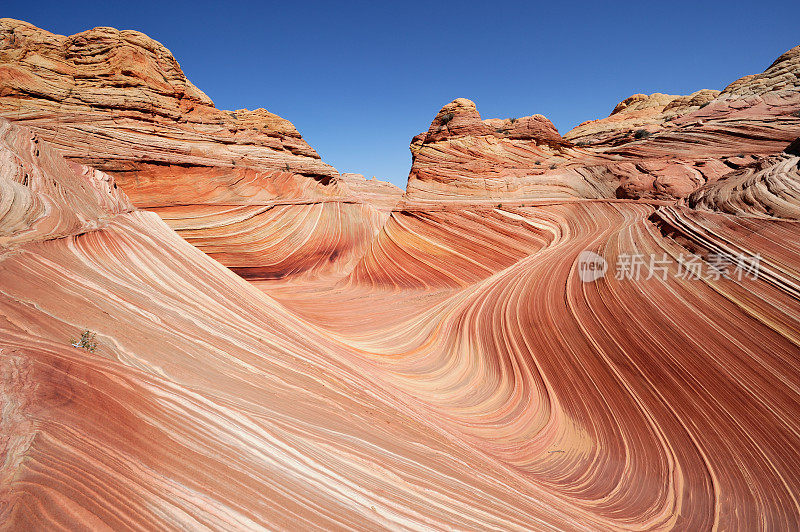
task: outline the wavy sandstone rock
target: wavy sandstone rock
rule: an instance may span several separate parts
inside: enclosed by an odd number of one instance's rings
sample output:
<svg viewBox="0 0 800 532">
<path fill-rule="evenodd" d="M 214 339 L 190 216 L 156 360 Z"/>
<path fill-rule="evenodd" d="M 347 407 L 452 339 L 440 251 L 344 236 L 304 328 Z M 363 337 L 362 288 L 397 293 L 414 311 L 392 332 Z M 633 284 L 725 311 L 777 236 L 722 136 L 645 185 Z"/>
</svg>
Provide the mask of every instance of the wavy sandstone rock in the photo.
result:
<svg viewBox="0 0 800 532">
<path fill-rule="evenodd" d="M 623 202 L 595 201 L 480 211 L 457 209 L 395 215 L 386 232 L 393 244 L 378 240 L 349 278 L 334 285 L 250 285 L 182 240 L 152 213 L 133 211 L 109 182 L 88 177 L 33 141 L 31 132 L 2 123 L 3 161 L 24 160 L 37 178 L 20 181 L 18 166 L 4 164 L 3 202 L 13 188 L 12 211 L 27 210 L 42 230 L 36 238 L 3 243 L 0 249 L 0 358 L 3 462 L 0 466 L 0 518 L 12 528 L 297 528 L 378 528 L 622 529 L 800 527 L 800 510 L 793 505 L 800 476 L 797 369 L 800 352 L 800 255 L 794 222 L 753 219 L 737 225 L 725 215 Z M 579 251 L 588 247 L 613 262 L 626 254 L 667 254 L 669 275 L 637 282 L 609 275 L 593 283 L 580 283 L 576 267 Z M 677 262 L 691 243 L 698 249 L 762 254 L 762 277 L 679 279 Z M 97 332 L 98 348 L 93 352 L 69 346 L 68 338 L 85 329 Z M 46 185 L 54 208 L 43 210 L 24 199 Z M 96 226 L 61 224 L 73 207 Z M 19 216 L 0 218 L 3 234 L 18 234 Z"/>
<path fill-rule="evenodd" d="M 781 154 L 763 158 L 744 167 L 728 173 L 717 181 L 702 188 L 692 194 L 688 199 L 688 204 L 693 207 L 715 210 L 732 214 L 764 216 L 800 220 L 800 138 L 784 150 Z"/>
<path fill-rule="evenodd" d="M 730 160 L 763 157 L 780 153 L 786 145 L 800 135 L 800 45 L 785 53 L 761 74 L 746 76 L 736 81 L 712 98 L 716 91 L 702 91 L 670 101 L 655 95 L 642 98 L 635 96 L 621 103 L 609 118 L 580 125 L 564 137 L 570 140 L 589 144 L 584 147 L 591 151 L 624 161 L 623 165 L 633 165 L 632 171 L 621 171 L 618 163 L 607 166 L 610 173 L 620 175 L 617 196 L 631 198 L 684 198 L 707 183 L 712 183 L 730 171 Z M 637 135 L 639 129 L 647 133 Z"/>
<path fill-rule="evenodd" d="M 790 457 L 799 447 L 797 415 L 800 397 L 794 386 L 800 352 L 798 288 L 800 253 L 791 221 L 740 225 L 722 215 L 686 233 L 708 243 L 712 234 L 733 253 L 762 253 L 762 278 L 680 279 L 677 264 L 688 251 L 684 238 L 665 237 L 651 221 L 655 207 L 627 202 L 569 202 L 553 206 L 504 208 L 493 211 L 441 211 L 434 221 L 401 219 L 387 225 L 387 238 L 379 240 L 345 284 L 313 290 L 268 289 L 284 306 L 365 354 L 388 385 L 403 392 L 406 401 L 419 401 L 432 421 L 516 471 L 526 488 L 543 487 L 580 516 L 569 528 L 623 529 L 633 525 L 643 529 L 747 528 L 760 521 L 767 527 L 793 527 L 800 515 L 793 505 L 799 468 Z M 614 263 L 634 255 L 665 257 L 668 276 L 636 280 L 614 277 Z M 500 220 L 521 219 L 546 235 L 507 263 L 492 267 L 488 257 L 504 260 L 505 239 L 524 244 Z M 585 249 L 594 249 L 609 261 L 611 272 L 597 283 L 582 283 L 578 277 L 578 254 Z M 446 231 L 462 228 L 461 235 L 471 235 L 469 220 L 491 219 L 479 233 L 484 248 L 472 238 L 446 238 Z M 774 247 L 773 238 L 786 246 Z"/>
<path fill-rule="evenodd" d="M 229 184 L 221 166 L 216 188 L 196 191 L 197 203 L 181 204 L 180 196 L 138 211 L 110 175 L 59 156 L 103 131 L 121 133 L 120 119 L 62 130 L 58 113 L 33 119 L 34 131 L 0 119 L 0 527 L 11 529 L 185 529 L 753 530 L 800 529 L 800 252 L 797 183 L 798 148 L 780 140 L 797 127 L 792 86 L 775 80 L 795 71 L 792 52 L 765 73 L 672 120 L 677 125 L 626 145 L 578 147 L 561 138 L 547 119 L 483 120 L 467 99 L 447 105 L 415 143 L 409 190 L 398 205 L 398 190 L 351 174 L 333 175 L 326 185 L 289 172 L 283 177 L 252 171 L 250 185 Z M 581 280 L 585 250 L 606 260 L 607 273 L 588 283 Z M 112 47 L 91 39 L 91 57 L 122 53 L 137 35 L 121 33 Z M 629 101 L 617 114 L 668 112 L 646 99 Z M 166 195 L 141 166 L 139 199 Z M 268 121 L 288 139 L 289 125 L 260 111 L 230 120 Z M 240 145 L 218 136 L 207 136 L 203 156 Z M 97 333 L 94 351 L 70 345 L 85 329 Z M 669 197 L 669 202 L 612 198 L 627 183 L 632 195 Z M 165 140 L 152 133 L 138 137 L 149 154 Z M 198 177 L 201 166 L 183 165 L 177 182 Z M 235 198 L 249 186 L 255 198 L 291 195 L 276 202 Z M 125 87 L 111 89 L 102 97 L 125 102 Z M 27 53 L 25 62 L 47 62 L 49 72 L 65 67 Z M 82 157 L 111 160 L 99 146 Z M 686 273 L 694 257 L 703 268 L 697 277 Z M 200 98 L 188 84 L 181 105 Z M 702 186 L 683 206 L 673 201 Z M 36 106 L 37 97 L 8 99 Z M 54 149 L 43 137 L 58 135 Z"/>
<path fill-rule="evenodd" d="M 649 95 L 635 94 L 619 103 L 608 118 L 584 122 L 566 134 L 563 138 L 583 146 L 598 144 L 605 145 L 615 145 L 631 141 L 630 137 L 640 130 L 649 133 L 671 126 L 670 122 L 676 118 L 705 106 L 721 92 L 704 89 L 685 96 L 678 96 L 656 93 Z"/>
<path fill-rule="evenodd" d="M 540 115 L 514 120 L 482 120 L 473 102 L 458 98 L 440 110 L 427 133 L 416 136 L 411 143 L 413 159 L 406 196 L 409 201 L 439 202 L 464 200 L 507 201 L 521 202 L 570 197 L 674 200 L 684 198 L 707 183 L 713 183 L 737 165 L 779 153 L 785 145 L 800 136 L 800 46 L 785 53 L 763 73 L 742 78 L 721 91 L 703 89 L 687 96 L 636 94 L 619 103 L 608 118 L 585 122 L 561 137 L 551 123 Z"/>
<path fill-rule="evenodd" d="M 3 166 L 2 201 L 13 186 L 13 210 L 27 210 L 41 232 L 36 237 L 0 242 L 0 400 L 2 404 L 0 483 L 0 524 L 11 529 L 95 528 L 110 529 L 157 528 L 161 529 L 348 528 L 404 527 L 533 528 L 543 523 L 539 515 L 549 515 L 547 527 L 566 526 L 575 519 L 544 491 L 519 496 L 520 475 L 436 426 L 418 406 L 403 405 L 361 353 L 287 313 L 286 309 L 181 239 L 154 214 L 136 210 L 46 149 L 37 157 L 31 131 L 2 122 L 2 161 L 36 158 L 30 165 L 36 177 L 22 183 L 15 167 Z M 68 339 L 87 328 L 97 333 L 96 351 L 73 348 Z M 34 197 L 43 185 L 55 208 L 41 210 L 17 189 Z M 61 223 L 75 207 L 96 227 Z M 0 218 L 2 234 L 18 234 L 18 216 Z"/>
<path fill-rule="evenodd" d="M 505 120 L 495 119 L 482 120 L 473 102 L 462 97 L 444 106 L 434 119 L 427 133 L 416 136 L 411 143 L 413 160 L 405 197 L 410 201 L 435 202 L 461 200 L 517 200 L 544 196 L 560 198 L 567 197 L 602 197 L 614 193 L 605 183 L 585 179 L 580 170 L 565 172 L 562 166 L 577 155 L 548 119 L 540 115 Z"/>
<path fill-rule="evenodd" d="M 0 114 L 35 130 L 67 157 L 116 174 L 120 183 L 137 205 L 144 208 L 182 203 L 222 203 L 243 204 L 285 196 L 326 193 L 323 184 L 337 176 L 336 170 L 322 162 L 289 122 L 263 109 L 228 112 L 216 109 L 211 100 L 185 77 L 173 55 L 161 44 L 136 31 L 97 28 L 68 37 L 55 35 L 18 20 L 0 19 Z"/>
<path fill-rule="evenodd" d="M 96 229 L 119 213 L 132 211 L 133 207 L 125 195 L 110 176 L 88 167 L 66 161 L 34 132 L 13 127 L 8 121 L 0 118 L 0 247 L 12 248 L 24 243 L 59 237 Z"/>
<path fill-rule="evenodd" d="M 229 111 L 217 110 L 210 99 L 187 79 L 173 55 L 162 45 L 139 32 L 97 28 L 68 37 L 54 35 L 24 22 L 0 18 L 0 115 L 31 128 L 68 158 L 112 174 L 137 207 L 164 213 L 167 223 L 228 266 L 253 271 L 274 272 L 275 266 L 269 252 L 262 261 L 258 251 L 269 245 L 268 229 L 259 224 L 269 220 L 260 215 L 278 203 L 307 203 L 311 201 L 344 201 L 349 204 L 320 208 L 333 216 L 346 210 L 345 216 L 358 219 L 366 208 L 357 204 L 373 202 L 377 207 L 388 208 L 400 198 L 397 188 L 375 180 L 347 188 L 337 170 L 322 162 L 290 122 L 264 109 Z M 367 245 L 373 233 L 365 228 L 363 241 L 354 244 L 357 248 Z M 332 274 L 343 275 L 348 267 L 345 263 L 329 269 Z M 287 233 L 284 238 L 298 240 L 302 233 Z M 381 218 L 378 212 L 368 212 L 365 219 Z M 226 249 L 226 236 L 237 235 Z M 238 254 L 245 242 L 249 249 Z"/>
</svg>

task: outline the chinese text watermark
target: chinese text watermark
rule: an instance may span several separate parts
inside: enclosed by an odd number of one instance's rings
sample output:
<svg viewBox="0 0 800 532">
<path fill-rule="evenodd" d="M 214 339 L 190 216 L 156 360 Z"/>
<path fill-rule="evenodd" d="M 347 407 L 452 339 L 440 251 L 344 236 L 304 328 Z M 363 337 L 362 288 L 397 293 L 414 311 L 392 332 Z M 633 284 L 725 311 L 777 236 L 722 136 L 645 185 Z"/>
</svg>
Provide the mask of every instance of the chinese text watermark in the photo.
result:
<svg viewBox="0 0 800 532">
<path fill-rule="evenodd" d="M 669 277 L 687 280 L 706 280 L 735 279 L 740 281 L 746 278 L 755 280 L 759 277 L 761 255 L 714 253 L 708 254 L 705 258 L 695 254 L 680 254 L 676 259 L 664 253 L 647 255 L 638 254 L 619 254 L 613 268 L 615 280 L 647 280 L 655 278 L 664 281 Z M 578 258 L 578 272 L 582 282 L 591 282 L 604 277 L 609 269 L 607 261 L 597 253 L 590 251 L 582 251 Z M 670 268 L 675 263 L 677 268 Z"/>
</svg>

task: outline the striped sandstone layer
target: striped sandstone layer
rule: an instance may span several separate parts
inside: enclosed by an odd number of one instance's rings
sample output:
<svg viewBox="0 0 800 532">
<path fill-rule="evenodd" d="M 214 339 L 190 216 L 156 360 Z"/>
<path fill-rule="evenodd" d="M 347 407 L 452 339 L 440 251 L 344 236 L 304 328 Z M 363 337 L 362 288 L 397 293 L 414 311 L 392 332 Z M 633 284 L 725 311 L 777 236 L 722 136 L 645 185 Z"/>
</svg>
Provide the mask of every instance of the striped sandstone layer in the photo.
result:
<svg viewBox="0 0 800 532">
<path fill-rule="evenodd" d="M 133 209 L 108 178 L 63 161 L 30 131 L 0 123 L 3 206 L 0 257 L 0 348 L 3 462 L 0 466 L 0 520 L 5 528 L 185 529 L 342 528 L 589 530 L 749 528 L 790 529 L 799 527 L 800 377 L 800 256 L 796 222 L 734 216 L 638 202 L 569 200 L 526 207 L 481 207 L 395 212 L 348 277 L 332 282 L 246 282 L 181 239 L 154 214 Z M 612 264 L 629 254 L 669 256 L 668 276 L 635 281 L 609 275 L 590 284 L 578 278 L 578 254 L 593 249 Z M 689 250 L 702 254 L 718 251 L 762 255 L 760 277 L 684 279 L 677 276 L 678 259 Z M 71 347 L 68 339 L 86 328 L 97 333 L 97 351 Z M 20 230 L 22 218 L 37 231 Z"/>
<path fill-rule="evenodd" d="M 4 63 L 0 101 L 25 107 L 16 124 L 0 119 L 0 529 L 186 530 L 193 529 L 793 530 L 800 528 L 800 234 L 796 137 L 796 48 L 761 75 L 742 78 L 702 107 L 689 99 L 678 118 L 661 119 L 672 102 L 634 100 L 614 114 L 628 116 L 592 126 L 597 145 L 577 146 L 539 115 L 517 120 L 481 120 L 473 103 L 460 99 L 442 109 L 427 134 L 414 140 L 412 178 L 401 203 L 397 189 L 350 174 L 316 174 L 327 168 L 305 149 L 286 124 L 260 111 L 228 118 L 244 129 L 268 121 L 275 145 L 255 147 L 269 133 L 213 133 L 216 113 L 146 36 L 103 28 L 63 39 L 6 19 L 0 54 L 29 50 Z M 81 52 L 62 59 L 88 65 L 93 56 L 156 71 L 186 96 L 166 96 L 151 88 L 158 76 L 137 83 L 105 72 L 102 97 L 121 104 L 93 123 L 81 103 L 97 89 L 92 66 L 64 101 L 47 100 L 48 78 L 63 67 L 58 50 L 32 54 L 38 39 Z M 758 275 L 724 275 L 682 276 L 681 263 L 694 253 L 707 270 L 715 257 L 760 257 Z M 594 282 L 581 282 L 579 256 L 588 249 L 606 260 L 609 270 Z M 660 259 L 664 275 L 614 275 L 632 257 Z M 247 170 L 223 167 L 217 154 L 239 149 L 261 154 Z M 97 333 L 96 351 L 70 345 L 85 329 Z M 642 118 L 652 136 L 618 142 Z M 270 167 L 286 156 L 296 170 L 275 173 Z M 143 122 L 135 150 L 123 150 Z M 135 159 L 140 150 L 164 164 Z M 174 105 L 172 119 L 158 114 Z"/>
<path fill-rule="evenodd" d="M 280 276 L 283 269 L 269 252 L 263 255 L 258 252 L 273 245 L 275 231 L 263 225 L 286 211 L 303 218 L 306 204 L 316 201 L 322 217 L 356 219 L 357 230 L 338 228 L 351 234 L 326 250 L 336 249 L 343 259 L 325 267 L 314 266 L 301 274 L 342 276 L 351 260 L 374 235 L 374 223 L 383 217 L 376 207 L 394 205 L 402 191 L 387 183 L 363 180 L 348 188 L 345 182 L 354 181 L 323 162 L 290 122 L 264 109 L 223 111 L 187 79 L 175 58 L 164 46 L 139 32 L 100 27 L 67 37 L 56 35 L 14 19 L 0 19 L 0 115 L 32 129 L 39 137 L 55 146 L 68 160 L 85 164 L 114 176 L 135 206 L 159 213 L 171 227 L 229 267 L 257 276 Z M 321 252 L 313 247 L 297 251 L 302 256 Z M 285 238 L 297 240 L 298 235 L 287 234 Z"/>
<path fill-rule="evenodd" d="M 513 202 L 565 198 L 614 198 L 672 200 L 687 198 L 692 192 L 757 159 L 777 154 L 800 135 L 800 45 L 783 54 L 761 74 L 742 77 L 721 91 L 701 90 L 686 96 L 636 94 L 618 104 L 608 118 L 585 122 L 561 137 L 552 124 L 541 115 L 507 120 L 482 120 L 473 102 L 462 98 L 443 106 L 428 131 L 414 138 L 411 144 L 413 159 L 406 196 L 409 201 L 436 203 L 465 199 L 489 202 Z"/>
</svg>

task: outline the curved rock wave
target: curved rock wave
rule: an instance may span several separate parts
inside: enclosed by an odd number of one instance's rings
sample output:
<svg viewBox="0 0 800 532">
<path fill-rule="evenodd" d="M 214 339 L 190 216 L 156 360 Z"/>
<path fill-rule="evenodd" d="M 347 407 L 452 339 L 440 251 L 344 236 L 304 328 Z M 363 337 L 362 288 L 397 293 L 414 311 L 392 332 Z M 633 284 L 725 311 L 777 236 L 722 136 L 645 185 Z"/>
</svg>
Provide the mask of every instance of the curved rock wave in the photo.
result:
<svg viewBox="0 0 800 532">
<path fill-rule="evenodd" d="M 694 208 L 709 209 L 731 214 L 775 217 L 785 219 L 800 220 L 800 138 L 788 147 L 781 154 L 761 159 L 750 165 L 729 173 L 717 181 L 698 190 L 688 198 L 688 204 Z"/>
<path fill-rule="evenodd" d="M 387 183 L 344 176 L 322 161 L 290 122 L 264 109 L 229 111 L 217 109 L 209 98 L 188 80 L 174 56 L 162 44 L 137 31 L 96 28 L 70 36 L 55 35 L 25 22 L 0 18 L 0 115 L 30 129 L 69 160 L 111 174 L 136 207 L 170 213 L 167 222 L 193 239 L 196 245 L 210 244 L 207 251 L 230 267 L 260 269 L 267 276 L 276 269 L 270 252 L 262 265 L 254 252 L 241 253 L 240 239 L 234 239 L 228 249 L 220 253 L 220 227 L 228 224 L 227 233 L 242 231 L 241 212 L 262 210 L 275 204 L 339 201 L 393 205 L 403 192 Z M 269 229 L 250 224 L 255 233 L 246 237 L 257 249 L 264 244 L 262 232 Z M 213 216 L 215 222 L 208 226 L 195 221 Z M 302 239 L 302 232 L 289 238 Z M 317 238 L 327 238 L 324 230 Z"/>
<path fill-rule="evenodd" d="M 177 197 L 157 206 L 158 213 L 137 210 L 107 174 L 64 160 L 32 131 L 0 120 L 0 522 L 12 529 L 189 529 L 498 529 L 505 530 L 800 529 L 800 373 L 800 245 L 794 207 L 794 147 L 777 156 L 771 150 L 795 124 L 787 118 L 777 121 L 779 134 L 759 136 L 761 149 L 715 162 L 735 171 L 697 194 L 698 203 L 737 215 L 660 202 L 609 199 L 619 170 L 653 176 L 640 190 L 678 190 L 656 157 L 626 160 L 561 141 L 543 119 L 484 121 L 462 100 L 438 114 L 428 144 L 414 146 L 420 181 L 396 207 L 397 195 L 354 176 L 331 177 L 332 197 L 180 204 Z M 571 191 L 556 197 L 493 196 L 504 179 L 479 180 L 493 164 L 512 168 L 542 158 L 563 157 L 564 164 L 541 184 Z M 211 180 L 222 195 L 289 182 L 253 170 L 237 184 Z M 747 91 L 755 106 L 778 100 L 769 83 L 766 92 Z M 605 198 L 583 199 L 578 185 L 555 180 L 557 172 Z M 76 35 L 75 44 L 102 56 L 110 51 Z M 175 66 L 150 43 L 151 52 L 171 76 Z M 481 147 L 472 166 L 456 163 L 471 147 Z M 593 261 L 593 279 L 585 279 L 587 251 Z M 434 159 L 452 157 L 436 177 Z M 640 142 L 642 153 L 659 145 L 656 138 Z M 500 146 L 487 167 L 485 146 Z M 203 101 L 188 84 L 186 102 Z M 714 102 L 694 112 L 722 113 Z M 96 340 L 91 345 L 75 341 L 83 332 Z M 338 196 L 345 189 L 359 197 L 349 201 Z M 250 282 L 219 263 L 233 264 Z"/>
<path fill-rule="evenodd" d="M 0 246 L 7 247 L 33 241 L 60 237 L 97 228 L 106 220 L 119 213 L 131 211 L 133 207 L 126 196 L 110 176 L 86 166 L 65 161 L 58 152 L 42 141 L 37 134 L 14 126 L 0 117 Z"/>
<path fill-rule="evenodd" d="M 559 228 L 559 236 L 509 266 L 460 287 L 426 296 L 419 291 L 420 284 L 436 285 L 442 272 L 418 267 L 415 260 L 403 260 L 408 275 L 421 283 L 395 284 L 391 308 L 383 308 L 380 292 L 371 306 L 362 286 L 313 290 L 301 293 L 284 290 L 269 291 L 286 307 L 353 348 L 385 385 L 425 412 L 425 417 L 513 470 L 530 486 L 543 487 L 575 512 L 601 519 L 603 529 L 745 527 L 765 519 L 770 527 L 794 527 L 800 518 L 794 486 L 800 472 L 791 457 L 800 448 L 795 411 L 800 405 L 795 368 L 800 351 L 798 296 L 772 282 L 775 265 L 798 263 L 797 251 L 766 254 L 770 235 L 785 241 L 791 233 L 786 221 L 730 231 L 723 215 L 706 229 L 738 243 L 740 253 L 764 253 L 763 278 L 680 279 L 680 260 L 691 251 L 684 239 L 666 236 L 650 220 L 658 207 L 631 203 L 585 202 L 515 210 L 526 219 Z M 615 277 L 613 266 L 631 254 L 667 260 L 666 275 L 636 280 Z M 588 248 L 606 259 L 612 270 L 599 281 L 584 284 L 578 276 L 579 254 Z M 391 230 L 395 240 L 418 237 L 420 227 L 397 223 Z M 367 311 L 381 316 L 359 326 L 352 318 Z M 473 243 L 465 239 L 449 253 L 468 254 Z M 797 284 L 800 271 L 782 269 L 783 280 Z M 381 262 L 371 259 L 363 266 L 379 270 Z M 312 299 L 327 312 L 313 312 Z M 770 230 L 760 242 L 752 236 Z"/>
<path fill-rule="evenodd" d="M 194 206 L 151 209 L 191 244 L 247 279 L 271 279 L 338 278 L 347 275 L 361 257 L 390 214 L 366 204 L 330 201 L 293 204 L 278 204 L 271 206 L 231 206 L 222 212 L 219 206 Z"/>
</svg>

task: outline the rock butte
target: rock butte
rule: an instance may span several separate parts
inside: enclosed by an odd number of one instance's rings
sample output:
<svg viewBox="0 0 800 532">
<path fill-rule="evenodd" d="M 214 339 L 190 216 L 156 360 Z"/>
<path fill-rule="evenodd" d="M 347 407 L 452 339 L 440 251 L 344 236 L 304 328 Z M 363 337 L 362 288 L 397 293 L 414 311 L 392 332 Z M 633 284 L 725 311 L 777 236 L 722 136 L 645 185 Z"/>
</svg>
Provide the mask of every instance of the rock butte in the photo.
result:
<svg viewBox="0 0 800 532">
<path fill-rule="evenodd" d="M 390 185 L 337 171 L 321 162 L 288 122 L 265 111 L 221 112 L 184 77 L 169 51 L 140 33 L 99 28 L 70 37 L 55 36 L 25 23 L 2 18 L 0 29 L 0 113 L 0 167 L 0 524 L 6 529 L 401 529 L 606 530 L 655 529 L 793 530 L 800 528 L 800 319 L 798 47 L 786 53 L 762 74 L 743 78 L 724 89 L 685 96 L 637 95 L 622 102 L 608 118 L 583 124 L 563 136 L 540 114 L 515 120 L 481 119 L 473 102 L 461 98 L 443 107 L 428 131 L 412 140 L 413 163 L 404 197 Z M 588 284 L 577 278 L 577 255 L 588 248 L 613 264 L 625 255 L 668 257 L 668 276 L 632 281 L 610 275 Z M 759 277 L 678 278 L 678 259 L 689 253 L 760 254 Z M 84 330 L 96 331 L 98 348 L 92 352 L 69 345 Z"/>
</svg>

